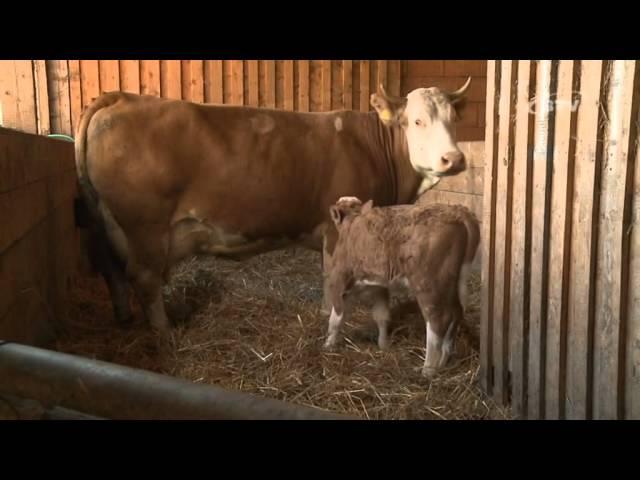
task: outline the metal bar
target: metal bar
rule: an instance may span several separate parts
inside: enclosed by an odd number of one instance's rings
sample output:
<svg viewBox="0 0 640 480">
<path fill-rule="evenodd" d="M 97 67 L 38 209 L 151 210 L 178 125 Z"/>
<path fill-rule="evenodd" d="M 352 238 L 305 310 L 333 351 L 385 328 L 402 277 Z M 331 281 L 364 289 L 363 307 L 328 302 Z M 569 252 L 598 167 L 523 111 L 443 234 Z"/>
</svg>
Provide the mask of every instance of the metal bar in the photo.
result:
<svg viewBox="0 0 640 480">
<path fill-rule="evenodd" d="M 82 413 L 77 411 L 55 406 L 45 406 L 34 400 L 21 398 L 3 393 L 0 397 L 0 420 L 106 420 L 102 418 Z"/>
<path fill-rule="evenodd" d="M 229 391 L 218 387 L 196 384 L 169 376 L 72 355 L 19 344 L 0 341 L 0 393 L 32 399 L 48 405 L 55 405 L 109 419 L 163 419 L 260 420 L 345 420 L 350 418 L 325 411 L 243 393 Z"/>
</svg>

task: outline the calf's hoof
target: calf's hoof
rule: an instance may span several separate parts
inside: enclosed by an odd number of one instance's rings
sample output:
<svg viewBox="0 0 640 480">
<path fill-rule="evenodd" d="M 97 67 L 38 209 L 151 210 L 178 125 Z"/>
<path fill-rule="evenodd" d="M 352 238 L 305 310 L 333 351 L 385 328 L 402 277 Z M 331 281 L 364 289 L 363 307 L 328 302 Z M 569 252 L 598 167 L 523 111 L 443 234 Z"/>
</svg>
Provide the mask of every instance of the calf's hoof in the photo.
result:
<svg viewBox="0 0 640 480">
<path fill-rule="evenodd" d="M 326 340 L 323 345 L 323 349 L 330 352 L 334 352 L 337 348 L 336 343 L 335 341 Z"/>
<path fill-rule="evenodd" d="M 437 373 L 437 369 L 434 367 L 428 367 L 424 366 L 426 367 L 422 367 L 421 373 L 424 378 L 431 379 L 435 377 Z"/>
</svg>

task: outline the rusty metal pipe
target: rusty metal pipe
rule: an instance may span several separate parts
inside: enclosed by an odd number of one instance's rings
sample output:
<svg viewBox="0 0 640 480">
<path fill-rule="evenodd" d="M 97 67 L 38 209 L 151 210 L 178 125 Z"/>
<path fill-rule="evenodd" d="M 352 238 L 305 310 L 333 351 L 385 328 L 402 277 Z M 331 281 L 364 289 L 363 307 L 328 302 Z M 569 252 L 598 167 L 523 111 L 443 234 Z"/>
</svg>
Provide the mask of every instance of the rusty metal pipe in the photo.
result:
<svg viewBox="0 0 640 480">
<path fill-rule="evenodd" d="M 196 384 L 174 377 L 82 357 L 14 343 L 0 341 L 0 393 L 32 399 L 47 405 L 55 405 L 109 419 L 184 419 L 239 420 L 330 420 L 349 419 L 344 416 L 313 408 L 291 404 L 277 400 L 227 390 L 213 386 Z"/>
</svg>

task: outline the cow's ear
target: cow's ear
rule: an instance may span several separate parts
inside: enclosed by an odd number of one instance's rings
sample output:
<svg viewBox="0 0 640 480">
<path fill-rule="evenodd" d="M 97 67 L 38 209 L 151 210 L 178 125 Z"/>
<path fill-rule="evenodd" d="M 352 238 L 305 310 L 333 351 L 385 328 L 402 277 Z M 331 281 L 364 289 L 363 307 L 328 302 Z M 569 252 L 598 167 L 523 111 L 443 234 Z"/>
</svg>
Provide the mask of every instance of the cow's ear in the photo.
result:
<svg viewBox="0 0 640 480">
<path fill-rule="evenodd" d="M 407 102 L 407 99 L 403 97 L 392 97 L 386 94 L 384 87 L 380 84 L 378 92 L 371 95 L 370 100 L 371 104 L 378 114 L 382 122 L 386 125 L 402 124 L 403 120 L 404 114 Z"/>
<path fill-rule="evenodd" d="M 373 201 L 374 200 L 370 199 L 362 206 L 361 213 L 364 214 L 370 211 L 373 207 Z"/>
<path fill-rule="evenodd" d="M 342 211 L 336 205 L 332 205 L 330 208 L 330 214 L 333 221 L 338 227 L 341 224 L 343 217 Z"/>
</svg>

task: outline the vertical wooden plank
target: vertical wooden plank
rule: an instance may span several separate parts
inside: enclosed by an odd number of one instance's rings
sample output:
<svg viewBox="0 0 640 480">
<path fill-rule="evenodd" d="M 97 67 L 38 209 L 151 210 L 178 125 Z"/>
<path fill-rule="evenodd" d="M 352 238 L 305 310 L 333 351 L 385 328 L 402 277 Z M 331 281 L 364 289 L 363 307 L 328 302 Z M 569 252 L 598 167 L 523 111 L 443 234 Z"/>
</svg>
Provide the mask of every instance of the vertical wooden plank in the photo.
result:
<svg viewBox="0 0 640 480">
<path fill-rule="evenodd" d="M 330 110 L 335 111 L 343 109 L 343 86 L 342 61 L 331 61 L 331 105 Z"/>
<path fill-rule="evenodd" d="M 248 93 L 248 105 L 256 107 L 260 106 L 259 105 L 259 77 L 258 60 L 250 60 L 247 62 L 248 74 L 248 82 L 249 86 Z"/>
<path fill-rule="evenodd" d="M 160 60 L 142 60 L 140 66 L 141 70 L 140 79 L 141 94 L 159 97 L 161 96 L 161 75 Z"/>
<path fill-rule="evenodd" d="M 97 98 L 100 92 L 100 86 L 99 65 L 97 60 L 81 60 L 80 63 L 81 85 L 82 99 L 82 109 L 88 105 L 96 98 Z"/>
<path fill-rule="evenodd" d="M 309 78 L 309 60 L 298 60 L 299 78 L 299 111 L 305 112 L 309 111 L 309 96 L 310 91 L 309 87 L 310 83 Z"/>
<path fill-rule="evenodd" d="M 181 98 L 187 101 L 191 101 L 191 60 L 180 60 L 181 68 L 181 85 L 182 89 Z"/>
<path fill-rule="evenodd" d="M 207 60 L 205 63 L 205 103 L 222 104 L 223 102 L 223 60 Z"/>
<path fill-rule="evenodd" d="M 343 77 L 343 108 L 349 110 L 353 109 L 352 90 L 352 80 L 353 76 L 352 71 L 352 60 L 343 60 L 343 72 L 342 70 Z"/>
<path fill-rule="evenodd" d="M 293 111 L 294 103 L 294 65 L 293 60 L 284 60 L 284 109 L 287 110 Z"/>
<path fill-rule="evenodd" d="M 244 88 L 243 79 L 244 75 L 243 68 L 244 68 L 242 60 L 232 60 L 231 63 L 231 103 L 234 105 L 244 105 Z"/>
<path fill-rule="evenodd" d="M 388 91 L 390 95 L 397 96 L 401 95 L 401 60 L 388 60 L 388 76 L 387 80 L 388 86 Z"/>
<path fill-rule="evenodd" d="M 318 112 L 322 111 L 322 61 L 318 60 L 313 60 L 310 64 L 310 112 Z"/>
<path fill-rule="evenodd" d="M 566 302 L 568 290 L 568 272 L 571 250 L 569 241 L 572 209 L 574 150 L 575 141 L 571 138 L 575 133 L 572 129 L 575 125 L 575 116 L 571 110 L 574 78 L 574 61 L 566 60 L 558 62 L 557 94 L 554 101 L 555 121 L 555 128 L 552 163 L 553 177 L 551 188 L 551 208 L 549 248 L 549 278 L 547 296 L 548 308 L 547 312 L 545 384 L 545 418 L 550 419 L 559 419 L 564 417 L 565 374 L 566 358 Z"/>
<path fill-rule="evenodd" d="M 516 85 L 516 76 L 517 72 L 514 66 L 514 61 L 501 61 L 501 79 L 499 109 L 498 140 L 498 160 L 495 172 L 497 178 L 496 182 L 497 186 L 495 200 L 495 233 L 496 239 L 501 239 L 495 243 L 495 262 L 493 320 L 494 324 L 493 331 L 493 355 L 494 371 L 493 394 L 498 403 L 506 404 L 508 389 L 508 344 L 509 320 L 508 311 L 510 287 L 511 219 L 512 202 L 511 204 L 513 171 L 512 162 L 513 150 L 511 146 L 513 137 L 513 123 L 514 103 L 512 99 L 512 87 Z"/>
<path fill-rule="evenodd" d="M 353 76 L 352 89 L 353 93 L 352 95 L 353 109 L 356 111 L 360 111 L 360 60 L 353 60 L 352 74 Z"/>
<path fill-rule="evenodd" d="M 141 90 L 141 66 L 139 60 L 119 60 L 120 82 L 120 90 L 126 92 L 137 94 L 140 94 Z"/>
<path fill-rule="evenodd" d="M 6 127 L 32 133 L 37 133 L 36 102 L 34 88 L 33 66 L 30 60 L 0 60 L 0 104 L 2 109 L 0 123 Z"/>
<path fill-rule="evenodd" d="M 191 60 L 190 67 L 190 98 L 192 102 L 203 103 L 204 101 L 204 69 L 202 60 Z"/>
<path fill-rule="evenodd" d="M 633 185 L 634 189 L 632 201 L 631 222 L 628 229 L 630 238 L 629 267 L 629 278 L 628 285 L 629 297 L 628 302 L 626 346 L 626 375 L 625 384 L 626 388 L 625 399 L 625 418 L 639 420 L 640 416 L 640 160 L 640 143 L 636 147 Z M 638 137 L 638 126 L 635 125 L 635 136 Z M 634 96 L 638 96 L 638 89 L 634 89 Z M 638 66 L 636 61 L 636 70 Z"/>
<path fill-rule="evenodd" d="M 518 193 L 513 196 L 512 227 L 511 241 L 512 247 L 511 257 L 510 302 L 510 343 L 512 347 L 511 361 L 512 365 L 512 408 L 517 417 L 524 416 L 526 409 L 527 362 L 528 351 L 529 305 L 530 248 L 531 230 L 531 192 L 532 150 L 529 146 L 533 143 L 533 124 L 529 108 L 535 79 L 535 67 L 530 60 L 520 60 L 518 64 L 518 71 L 513 168 L 513 190 Z"/>
<path fill-rule="evenodd" d="M 370 62 L 367 60 L 361 60 L 360 63 L 360 110 L 362 112 L 366 112 L 370 111 L 370 90 L 369 86 Z"/>
<path fill-rule="evenodd" d="M 46 60 L 33 60 L 33 65 L 36 102 L 37 122 L 37 133 L 41 135 L 47 135 L 51 133 L 50 122 L 49 99 L 48 90 Z"/>
<path fill-rule="evenodd" d="M 71 121 L 72 125 L 70 130 L 74 136 L 79 125 L 83 105 L 82 90 L 81 65 L 79 60 L 68 60 L 69 80 L 69 93 L 71 113 Z"/>
<path fill-rule="evenodd" d="M 377 77 L 375 87 L 377 89 L 379 85 L 383 85 L 386 91 L 388 91 L 388 69 L 387 71 L 388 64 L 387 60 L 377 60 Z"/>
<path fill-rule="evenodd" d="M 618 419 L 622 417 L 624 397 L 622 392 L 624 376 L 624 330 L 626 317 L 628 265 L 628 226 L 624 224 L 628 218 L 634 157 L 628 155 L 635 152 L 635 144 L 630 149 L 631 131 L 636 132 L 638 97 L 634 92 L 636 69 L 635 61 L 625 61 L 617 60 L 612 63 L 605 130 L 605 156 L 602 170 L 598 222 L 599 237 L 597 249 L 598 257 L 596 269 L 595 310 L 595 330 L 597 334 L 594 338 L 594 419 Z"/>
<path fill-rule="evenodd" d="M 284 63 L 281 59 L 275 62 L 276 86 L 276 109 L 284 109 Z"/>
<path fill-rule="evenodd" d="M 161 95 L 163 98 L 182 99 L 181 65 L 181 62 L 178 60 L 160 60 L 160 79 Z"/>
<path fill-rule="evenodd" d="M 544 418 L 544 389 L 545 385 L 544 374 L 546 351 L 546 316 L 547 306 L 546 297 L 548 278 L 549 209 L 553 136 L 553 114 L 549 107 L 549 100 L 553 91 L 553 68 L 552 61 L 539 61 L 536 94 L 536 118 L 533 166 L 532 209 L 531 270 L 530 317 L 528 391 L 528 418 L 533 419 Z"/>
<path fill-rule="evenodd" d="M 593 351 L 593 329 L 595 274 L 595 252 L 597 225 L 597 195 L 602 157 L 602 138 L 599 134 L 601 109 L 600 102 L 603 71 L 603 60 L 586 60 L 581 62 L 580 85 L 580 99 L 576 131 L 577 143 L 574 170 L 573 211 L 571 234 L 571 263 L 569 271 L 569 285 L 567 320 L 567 335 L 570 340 L 567 345 L 567 365 L 565 418 L 577 420 L 591 418 Z"/>
<path fill-rule="evenodd" d="M 271 108 L 276 108 L 276 81 L 275 60 L 266 60 L 265 63 L 265 69 L 266 73 L 265 80 L 265 93 L 266 107 Z"/>
<path fill-rule="evenodd" d="M 100 90 L 101 93 L 105 92 L 120 91 L 120 80 L 119 64 L 118 60 L 99 60 Z"/>
<path fill-rule="evenodd" d="M 64 60 L 47 60 L 46 64 L 47 78 L 49 97 L 50 125 L 51 132 L 73 136 L 71 124 L 71 114 L 68 61 Z"/>
<path fill-rule="evenodd" d="M 498 121 L 501 81 L 501 61 L 488 60 L 488 68 L 486 102 L 486 127 L 485 150 L 484 182 L 481 254 L 482 263 L 481 280 L 481 300 L 480 351 L 480 375 L 482 387 L 487 393 L 492 394 L 493 388 L 493 309 L 495 271 L 495 210 L 498 150 Z"/>
<path fill-rule="evenodd" d="M 331 83 L 332 79 L 331 72 L 331 60 L 324 60 L 321 62 L 322 80 L 322 111 L 331 111 Z"/>
</svg>

